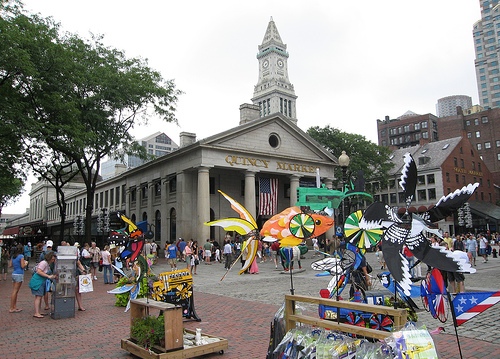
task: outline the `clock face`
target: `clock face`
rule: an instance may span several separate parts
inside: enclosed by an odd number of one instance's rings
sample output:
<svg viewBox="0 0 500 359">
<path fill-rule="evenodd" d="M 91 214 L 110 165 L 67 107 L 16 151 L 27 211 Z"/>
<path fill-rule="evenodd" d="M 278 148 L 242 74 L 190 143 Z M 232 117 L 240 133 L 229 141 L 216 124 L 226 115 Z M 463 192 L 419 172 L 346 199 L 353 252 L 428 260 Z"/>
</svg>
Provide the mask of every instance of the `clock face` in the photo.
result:
<svg viewBox="0 0 500 359">
<path fill-rule="evenodd" d="M 267 68 L 269 65 L 269 61 L 267 60 L 265 60 L 262 65 L 264 67 L 262 68 Z"/>
<path fill-rule="evenodd" d="M 284 65 L 284 64 L 283 60 L 279 59 L 278 59 L 277 63 L 278 67 L 282 68 Z"/>
</svg>

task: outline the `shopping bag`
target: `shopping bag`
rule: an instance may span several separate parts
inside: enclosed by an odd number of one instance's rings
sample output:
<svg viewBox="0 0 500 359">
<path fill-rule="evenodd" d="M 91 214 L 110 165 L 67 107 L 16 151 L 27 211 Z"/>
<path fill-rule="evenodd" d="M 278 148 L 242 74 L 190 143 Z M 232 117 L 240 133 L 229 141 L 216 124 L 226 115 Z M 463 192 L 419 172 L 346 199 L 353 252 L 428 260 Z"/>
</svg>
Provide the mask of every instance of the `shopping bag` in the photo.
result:
<svg viewBox="0 0 500 359">
<path fill-rule="evenodd" d="M 79 293 L 84 293 L 93 292 L 93 284 L 91 274 L 87 274 L 85 275 L 79 275 L 78 279 L 79 281 Z"/>
</svg>

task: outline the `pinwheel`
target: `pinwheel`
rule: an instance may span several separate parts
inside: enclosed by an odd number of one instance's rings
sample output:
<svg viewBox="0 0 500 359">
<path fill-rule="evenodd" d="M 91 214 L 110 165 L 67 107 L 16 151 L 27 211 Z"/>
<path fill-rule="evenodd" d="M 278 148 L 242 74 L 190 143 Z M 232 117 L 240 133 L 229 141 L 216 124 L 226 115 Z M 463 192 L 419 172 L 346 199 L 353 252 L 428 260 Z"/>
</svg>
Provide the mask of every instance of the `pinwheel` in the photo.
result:
<svg viewBox="0 0 500 359">
<path fill-rule="evenodd" d="M 275 215 L 264 223 L 262 230 L 260 232 L 261 237 L 269 236 L 278 239 L 281 247 L 290 246 L 297 246 L 305 240 L 309 238 L 317 237 L 325 232 L 332 227 L 334 223 L 333 219 L 327 216 L 312 212 L 304 212 L 298 207 L 290 207 Z"/>
<path fill-rule="evenodd" d="M 447 319 L 448 306 L 446 285 L 441 273 L 438 269 L 434 268 L 421 283 L 421 293 L 423 304 L 425 309 L 430 312 L 433 317 L 444 323 Z"/>
<path fill-rule="evenodd" d="M 239 273 L 240 274 L 244 273 L 251 265 L 255 258 L 258 247 L 258 226 L 253 217 L 245 207 L 223 192 L 219 190 L 218 192 L 230 202 L 231 208 L 239 214 L 240 218 L 226 218 L 203 223 L 208 226 L 218 226 L 222 227 L 227 231 L 235 231 L 241 235 L 250 237 L 245 242 L 245 247 L 241 248 L 242 255 L 246 247 L 247 251 L 247 258 Z M 226 275 L 234 265 L 240 258 L 238 256 L 226 273 Z M 220 279 L 223 280 L 224 276 Z"/>
<path fill-rule="evenodd" d="M 117 214 L 119 218 L 123 220 L 127 225 L 124 229 L 121 230 L 122 234 L 124 231 L 129 238 L 126 248 L 120 253 L 121 260 L 128 260 L 134 262 L 141 252 L 144 245 L 145 240 L 142 234 L 143 232 L 128 218 L 124 215 L 118 212 Z"/>
<path fill-rule="evenodd" d="M 359 313 L 353 312 L 349 312 L 346 317 L 346 322 L 349 324 L 361 327 L 365 327 L 365 323 L 363 318 L 361 314 Z"/>
<path fill-rule="evenodd" d="M 372 227 L 364 223 L 360 227 L 360 223 L 363 219 L 363 213 L 360 209 L 358 211 L 351 213 L 346 220 L 344 226 L 344 232 L 347 239 L 352 243 L 356 244 L 360 249 L 369 248 L 374 246 L 380 241 L 383 230 L 381 226 L 377 224 Z"/>
<path fill-rule="evenodd" d="M 391 332 L 394 324 L 392 319 L 387 315 L 377 314 L 372 314 L 369 321 L 370 328 L 373 329 L 385 331 Z"/>
</svg>

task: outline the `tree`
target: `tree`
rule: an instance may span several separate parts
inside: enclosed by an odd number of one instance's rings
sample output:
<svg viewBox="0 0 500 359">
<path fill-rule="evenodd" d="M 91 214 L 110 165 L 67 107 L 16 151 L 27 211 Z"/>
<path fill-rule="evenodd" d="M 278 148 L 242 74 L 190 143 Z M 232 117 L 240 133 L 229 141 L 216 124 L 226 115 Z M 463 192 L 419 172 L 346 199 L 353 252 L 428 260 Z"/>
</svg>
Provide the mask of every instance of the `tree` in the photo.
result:
<svg viewBox="0 0 500 359">
<path fill-rule="evenodd" d="M 73 34 L 59 34 L 59 25 L 50 20 L 34 15 L 29 16 L 17 13 L 10 20 L 11 26 L 28 39 L 10 45 L 15 51 L 17 46 L 23 47 L 27 61 L 9 71 L 8 89 L 17 103 L 9 118 L 14 124 L 25 128 L 25 143 L 44 143 L 55 153 L 62 155 L 77 166 L 87 190 L 85 231 L 88 241 L 90 237 L 94 194 L 102 159 L 109 154 L 116 153 L 120 148 L 129 149 L 133 140 L 129 132 L 136 124 L 146 124 L 149 117 L 155 115 L 167 122 L 177 122 L 174 115 L 177 96 L 182 93 L 176 89 L 173 80 L 165 81 L 159 73 L 148 67 L 146 60 L 136 58 L 128 59 L 123 52 L 104 45 L 100 36 L 87 40 Z"/>
<path fill-rule="evenodd" d="M 389 158 L 390 154 L 390 150 L 386 147 L 379 146 L 367 140 L 364 136 L 343 132 L 338 129 L 327 126 L 324 129 L 317 126 L 308 129 L 307 133 L 334 155 L 338 157 L 344 150 L 350 158 L 349 173 L 356 174 L 361 170 L 367 182 L 376 180 L 386 184 L 388 178 L 388 174 L 392 167 L 392 163 Z"/>
</svg>

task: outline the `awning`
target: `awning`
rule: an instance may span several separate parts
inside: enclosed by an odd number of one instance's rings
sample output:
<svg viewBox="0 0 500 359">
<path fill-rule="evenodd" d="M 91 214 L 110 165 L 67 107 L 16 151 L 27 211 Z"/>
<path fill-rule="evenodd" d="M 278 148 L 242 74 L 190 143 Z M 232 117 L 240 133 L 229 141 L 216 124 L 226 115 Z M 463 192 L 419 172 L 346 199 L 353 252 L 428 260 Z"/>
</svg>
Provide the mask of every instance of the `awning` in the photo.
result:
<svg viewBox="0 0 500 359">
<path fill-rule="evenodd" d="M 484 217 L 488 217 L 494 220 L 500 220 L 500 207 L 495 205 L 491 203 L 485 202 L 470 201 L 469 203 L 471 210 L 475 212 L 484 218 Z"/>
<path fill-rule="evenodd" d="M 4 235 L 18 235 L 19 233 L 19 226 L 15 226 L 13 227 L 5 228 L 3 232 L 1 233 Z"/>
</svg>

